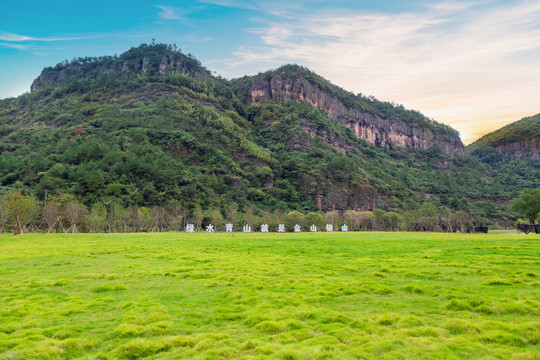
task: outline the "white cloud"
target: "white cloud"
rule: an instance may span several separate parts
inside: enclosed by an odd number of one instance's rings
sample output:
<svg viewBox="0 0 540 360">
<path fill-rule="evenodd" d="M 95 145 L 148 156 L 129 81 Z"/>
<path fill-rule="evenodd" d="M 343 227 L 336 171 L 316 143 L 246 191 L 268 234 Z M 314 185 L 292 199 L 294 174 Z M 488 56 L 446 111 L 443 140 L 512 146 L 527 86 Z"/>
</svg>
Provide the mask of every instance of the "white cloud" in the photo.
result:
<svg viewBox="0 0 540 360">
<path fill-rule="evenodd" d="M 450 1 L 444 1 L 437 3 L 428 5 L 428 7 L 436 10 L 451 11 L 461 11 L 470 7 L 474 5 L 475 4 L 470 2 Z"/>
<path fill-rule="evenodd" d="M 41 38 L 29 36 L 10 33 L 4 32 L 0 32 L 0 41 L 19 42 L 31 41 L 44 42 L 64 41 L 75 40 L 79 40 L 84 38 L 82 37 L 53 37 L 47 38 L 45 37 Z"/>
<path fill-rule="evenodd" d="M 367 13 L 333 14 L 299 17 L 292 21 L 283 20 L 255 30 L 263 42 L 259 47 L 241 47 L 235 54 L 239 60 L 231 66 L 241 68 L 253 62 L 265 62 L 273 67 L 290 62 L 305 65 L 339 85 L 351 91 L 374 95 L 384 100 L 395 101 L 421 111 L 437 120 L 453 125 L 465 135 L 473 134 L 463 140 L 468 142 L 480 132 L 487 132 L 524 116 L 540 112 L 538 93 L 540 77 L 540 3 L 536 1 L 524 1 L 508 5 L 487 6 L 482 3 L 446 1 L 414 11 L 395 14 Z"/>
<path fill-rule="evenodd" d="M 1 46 L 9 48 L 14 48 L 19 50 L 23 50 L 29 47 L 28 46 L 28 45 L 19 44 L 9 43 L 0 43 L 0 47 Z"/>
<path fill-rule="evenodd" d="M 169 6 L 156 5 L 156 7 L 160 9 L 160 11 L 158 14 L 159 17 L 164 20 L 181 20 L 185 19 L 180 15 L 180 10 Z"/>
</svg>

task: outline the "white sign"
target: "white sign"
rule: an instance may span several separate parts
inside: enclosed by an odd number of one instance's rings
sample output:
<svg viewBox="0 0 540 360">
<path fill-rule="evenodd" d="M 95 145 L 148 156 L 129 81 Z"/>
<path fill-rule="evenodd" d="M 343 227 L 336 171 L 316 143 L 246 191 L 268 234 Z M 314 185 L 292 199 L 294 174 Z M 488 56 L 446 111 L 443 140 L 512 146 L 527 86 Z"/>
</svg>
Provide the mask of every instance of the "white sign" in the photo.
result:
<svg viewBox="0 0 540 360">
<path fill-rule="evenodd" d="M 194 225 L 195 224 L 187 224 L 186 227 L 186 232 L 191 233 L 193 233 L 195 228 Z"/>
<path fill-rule="evenodd" d="M 314 224 L 310 226 L 310 231 L 313 232 L 317 232 L 317 226 L 315 226 Z"/>
<path fill-rule="evenodd" d="M 269 225 L 267 224 L 262 224 L 261 227 L 261 232 L 264 233 L 268 233 L 268 229 Z"/>
<path fill-rule="evenodd" d="M 329 232 L 333 232 L 333 224 L 327 224 L 326 227 L 326 231 Z"/>
<path fill-rule="evenodd" d="M 214 226 L 212 224 L 208 224 L 210 225 L 207 225 L 206 230 L 208 232 L 214 232 Z"/>
<path fill-rule="evenodd" d="M 287 230 L 285 230 L 285 225 L 283 224 L 279 224 L 278 227 L 278 231 L 279 233 L 283 233 Z"/>
<path fill-rule="evenodd" d="M 233 224 L 229 223 L 227 224 L 225 224 L 226 230 L 226 232 L 232 232 L 233 228 Z"/>
<path fill-rule="evenodd" d="M 348 230 L 348 226 L 345 224 L 343 224 L 341 229 L 343 232 L 347 232 Z"/>
<path fill-rule="evenodd" d="M 243 231 L 243 232 L 247 232 L 250 233 L 251 231 L 251 226 L 250 226 L 246 224 L 245 226 L 244 224 Z"/>
<path fill-rule="evenodd" d="M 301 230 L 301 228 L 297 223 L 294 227 L 294 232 L 300 232 Z"/>
</svg>

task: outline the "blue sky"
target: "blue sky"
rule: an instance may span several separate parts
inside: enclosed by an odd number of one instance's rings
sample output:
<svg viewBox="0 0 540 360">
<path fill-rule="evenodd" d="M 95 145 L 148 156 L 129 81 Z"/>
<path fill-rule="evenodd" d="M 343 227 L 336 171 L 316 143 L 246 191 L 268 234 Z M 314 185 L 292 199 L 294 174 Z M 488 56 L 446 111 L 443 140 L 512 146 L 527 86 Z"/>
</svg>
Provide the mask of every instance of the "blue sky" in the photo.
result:
<svg viewBox="0 0 540 360">
<path fill-rule="evenodd" d="M 107 1 L 97 0 L 92 2 L 19 0 L 0 2 L 0 98 L 13 97 L 28 91 L 32 81 L 44 67 L 77 57 L 119 54 L 134 46 L 152 41 L 175 44 L 185 52 L 193 54 L 209 69 L 227 78 L 256 73 L 288 63 L 304 65 L 347 90 L 402 104 L 458 129 L 466 143 L 508 123 L 540 111 L 540 0 L 510 1 L 493 0 L 449 1 L 391 0 L 387 1 L 341 0 L 332 1 L 306 0 L 300 2 L 251 0 Z"/>
</svg>

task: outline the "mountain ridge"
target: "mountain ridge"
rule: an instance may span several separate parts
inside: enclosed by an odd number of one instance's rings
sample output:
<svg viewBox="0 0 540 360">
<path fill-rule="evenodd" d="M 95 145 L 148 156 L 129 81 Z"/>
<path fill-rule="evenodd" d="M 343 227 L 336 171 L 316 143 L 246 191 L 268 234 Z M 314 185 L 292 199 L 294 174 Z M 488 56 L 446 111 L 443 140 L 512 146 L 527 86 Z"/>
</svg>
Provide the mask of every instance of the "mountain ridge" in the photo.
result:
<svg viewBox="0 0 540 360">
<path fill-rule="evenodd" d="M 305 101 L 315 107 L 328 113 L 332 119 L 341 123 L 353 130 L 357 136 L 380 148 L 428 149 L 436 144 L 444 152 L 451 155 L 464 155 L 465 151 L 457 131 L 448 126 L 432 121 L 417 111 L 407 110 L 403 106 L 379 101 L 375 99 L 353 94 L 337 86 L 306 68 L 296 65 L 285 65 L 275 70 L 271 70 L 255 76 L 247 76 L 231 80 L 233 91 L 249 105 L 273 100 L 280 102 L 292 100 Z M 169 45 L 158 44 L 130 49 L 118 57 L 80 58 L 60 63 L 54 68 L 45 68 L 31 85 L 31 91 L 76 77 L 90 78 L 131 72 L 146 76 L 177 74 L 191 75 L 201 81 L 217 79 L 192 56 L 187 56 Z M 246 83 L 252 82 L 250 89 L 246 89 Z M 248 97 L 241 92 L 249 91 Z"/>
<path fill-rule="evenodd" d="M 511 158 L 530 159 L 531 160 L 540 161 L 540 113 L 535 115 L 523 118 L 485 135 L 468 146 L 469 150 L 481 157 L 486 156 L 494 151 L 498 152 L 500 155 L 507 156 Z"/>
<path fill-rule="evenodd" d="M 436 144 L 444 152 L 450 155 L 465 155 L 464 147 L 457 131 L 446 125 L 432 121 L 417 111 L 407 110 L 403 106 L 379 101 L 372 97 L 365 97 L 360 94 L 355 95 L 337 86 L 306 68 L 296 65 L 286 65 L 274 70 L 268 71 L 255 76 L 246 76 L 232 81 L 237 87 L 237 95 L 250 105 L 271 101 L 281 102 L 290 100 L 303 101 L 309 103 L 314 107 L 324 111 L 334 120 L 350 128 L 357 136 L 378 147 L 385 148 L 428 149 Z"/>
</svg>

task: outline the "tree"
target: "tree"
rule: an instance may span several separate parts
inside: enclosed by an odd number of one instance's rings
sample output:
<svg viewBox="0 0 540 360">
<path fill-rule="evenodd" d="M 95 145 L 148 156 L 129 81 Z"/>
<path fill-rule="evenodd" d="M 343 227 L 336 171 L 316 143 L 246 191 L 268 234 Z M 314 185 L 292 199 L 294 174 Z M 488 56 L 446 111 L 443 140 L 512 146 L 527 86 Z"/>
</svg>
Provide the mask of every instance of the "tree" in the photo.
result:
<svg viewBox="0 0 540 360">
<path fill-rule="evenodd" d="M 519 197 L 511 201 L 511 209 L 523 215 L 528 218 L 530 224 L 534 224 L 540 212 L 540 188 L 536 189 L 525 189 L 520 193 Z"/>
<path fill-rule="evenodd" d="M 194 224 L 197 231 L 199 231 L 201 230 L 201 226 L 204 219 L 204 214 L 200 205 L 198 204 L 196 204 L 192 214 Z"/>
<path fill-rule="evenodd" d="M 343 216 L 345 223 L 351 231 L 357 229 L 360 225 L 360 219 L 359 214 L 357 211 L 353 210 L 346 210 Z"/>
<path fill-rule="evenodd" d="M 324 215 L 318 212 L 309 212 L 309 213 L 305 215 L 304 219 L 305 225 L 308 229 L 311 225 L 316 225 L 319 231 L 322 226 L 324 221 Z"/>
<path fill-rule="evenodd" d="M 168 212 L 170 219 L 170 223 L 169 225 L 172 230 L 177 231 L 183 228 L 182 222 L 186 215 L 186 210 L 182 206 L 179 200 L 175 199 L 172 199 L 167 202 L 166 207 L 166 211 Z"/>
<path fill-rule="evenodd" d="M 43 209 L 42 220 L 47 226 L 47 233 L 50 233 L 54 229 L 57 224 L 61 224 L 61 214 L 60 210 L 59 205 L 56 201 L 48 201 Z"/>
<path fill-rule="evenodd" d="M 386 230 L 395 231 L 399 230 L 399 227 L 403 220 L 402 216 L 395 212 L 390 211 L 382 215 L 384 221 L 384 225 Z"/>
<path fill-rule="evenodd" d="M 70 224 L 69 232 L 70 228 L 73 234 L 77 231 L 77 225 L 83 217 L 87 212 L 86 208 L 77 201 L 67 203 L 64 207 L 64 213 Z"/>
<path fill-rule="evenodd" d="M 130 210 L 131 222 L 134 228 L 134 232 L 148 231 L 152 226 L 153 220 L 150 211 L 147 207 L 132 207 Z"/>
<path fill-rule="evenodd" d="M 226 212 L 226 217 L 225 222 L 233 224 L 233 231 L 236 227 L 237 228 L 242 226 L 241 221 L 241 215 L 238 211 L 238 210 L 237 206 L 233 205 L 229 206 Z"/>
<path fill-rule="evenodd" d="M 164 228 L 168 227 L 168 223 L 169 219 L 168 214 L 165 210 L 165 209 L 155 206 L 153 206 L 150 210 L 150 214 L 152 219 L 153 227 L 153 231 L 154 229 L 159 232 L 163 231 Z"/>
<path fill-rule="evenodd" d="M 255 211 L 253 207 L 252 206 L 248 206 L 245 211 L 244 214 L 244 221 L 245 223 L 253 228 L 255 226 L 256 218 Z"/>
<path fill-rule="evenodd" d="M 1 234 L 4 230 L 5 225 L 7 222 L 9 218 L 8 213 L 7 200 L 5 199 L 0 199 L 0 232 Z"/>
<path fill-rule="evenodd" d="M 126 210 L 120 204 L 116 203 L 111 203 L 109 209 L 107 213 L 107 220 L 108 224 L 109 232 L 113 231 L 118 232 L 127 232 L 127 219 L 128 215 Z"/>
<path fill-rule="evenodd" d="M 13 227 L 14 235 L 23 233 L 25 229 L 27 224 L 31 219 L 37 209 L 37 205 L 33 196 L 31 195 L 25 195 L 19 190 L 14 190 L 10 195 L 7 200 L 7 204 L 8 216 L 11 222 Z"/>
<path fill-rule="evenodd" d="M 85 216 L 85 222 L 91 232 L 100 232 L 103 228 L 106 223 L 107 219 L 107 211 L 105 207 L 102 203 L 95 203 L 92 208 L 89 215 Z"/>
<path fill-rule="evenodd" d="M 304 221 L 304 215 L 298 211 L 294 210 L 287 213 L 285 223 L 286 227 L 290 230 L 292 230 L 296 224 L 301 225 L 299 226 L 303 227 Z"/>
<path fill-rule="evenodd" d="M 358 216 L 358 220 L 359 228 L 364 231 L 371 231 L 375 230 L 375 217 L 373 212 L 368 211 L 364 211 L 362 212 L 357 212 Z"/>
<path fill-rule="evenodd" d="M 373 214 L 373 218 L 375 226 L 375 230 L 381 231 L 384 230 L 388 230 L 386 229 L 385 228 L 385 221 L 384 216 L 386 213 L 384 210 L 380 209 L 375 209 L 372 214 Z"/>
<path fill-rule="evenodd" d="M 222 217 L 221 210 L 218 208 L 214 208 L 207 211 L 207 217 L 211 219 L 210 220 L 211 224 L 215 226 L 215 231 L 219 231 L 219 228 L 221 228 L 224 222 L 223 215 Z"/>
<path fill-rule="evenodd" d="M 271 220 L 269 224 L 273 230 L 274 229 L 276 232 L 280 223 L 281 225 L 284 221 L 284 216 L 283 212 L 280 208 L 276 208 L 272 214 Z"/>
<path fill-rule="evenodd" d="M 432 202 L 425 201 L 422 205 L 420 209 L 419 214 L 420 220 L 424 231 L 436 231 L 438 228 L 438 223 L 439 219 L 437 210 Z"/>
<path fill-rule="evenodd" d="M 82 124 L 78 124 L 80 125 L 77 125 L 75 130 L 74 132 L 74 136 L 82 136 L 86 134 L 86 133 L 83 128 Z"/>
<path fill-rule="evenodd" d="M 324 216 L 328 223 L 333 225 L 334 226 L 334 230 L 338 228 L 339 216 L 339 211 L 335 210 L 334 210 L 326 213 Z"/>
</svg>

